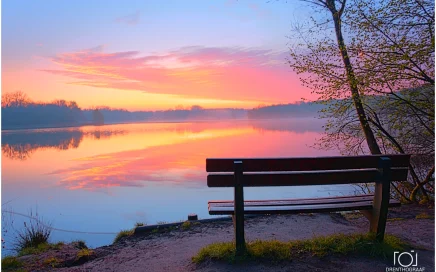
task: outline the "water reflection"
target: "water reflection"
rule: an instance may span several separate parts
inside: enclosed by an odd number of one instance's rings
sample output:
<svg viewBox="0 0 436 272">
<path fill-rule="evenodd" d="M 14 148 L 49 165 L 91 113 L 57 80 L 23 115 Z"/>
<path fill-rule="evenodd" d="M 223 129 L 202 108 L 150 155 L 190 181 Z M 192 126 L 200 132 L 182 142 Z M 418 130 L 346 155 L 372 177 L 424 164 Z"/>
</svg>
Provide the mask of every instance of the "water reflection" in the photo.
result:
<svg viewBox="0 0 436 272">
<path fill-rule="evenodd" d="M 203 187 L 206 176 L 204 169 L 205 159 L 209 157 L 286 157 L 294 155 L 311 155 L 306 143 L 312 142 L 322 128 L 320 121 L 312 118 L 295 118 L 297 119 L 221 122 L 127 124 L 73 128 L 27 130 L 21 131 L 6 131 L 2 133 L 2 151 L 4 156 L 12 160 L 29 160 L 29 167 L 40 164 L 45 170 L 45 174 L 55 178 L 57 185 L 70 190 L 80 190 L 94 191 L 117 187 L 144 187 L 151 183 L 161 183 L 197 187 Z M 65 152 L 65 156 L 48 152 L 51 149 L 60 151 L 77 150 L 77 152 Z M 37 161 L 30 158 L 39 151 Z M 6 161 L 5 170 L 13 166 Z"/>
<path fill-rule="evenodd" d="M 28 130 L 6 131 L 2 132 L 2 152 L 6 157 L 16 160 L 25 160 L 30 158 L 32 154 L 38 150 L 48 149 L 65 150 L 78 148 L 85 136 L 95 140 L 106 139 L 116 135 L 123 135 L 129 132 L 125 130 L 97 127 L 92 127 L 65 129 L 42 129 Z M 234 125 L 245 128 L 248 123 L 255 131 L 273 131 L 301 133 L 308 132 L 318 132 L 322 129 L 317 120 L 311 120 L 307 118 L 297 118 L 293 119 L 269 120 L 252 120 L 237 122 Z M 228 129 L 228 124 L 224 122 L 212 124 L 206 122 L 193 123 L 159 124 L 147 128 L 143 128 L 141 132 L 174 132 L 179 135 L 196 134 L 200 139 L 203 132 L 212 129 Z"/>
<path fill-rule="evenodd" d="M 262 131 L 269 131 L 290 132 L 300 133 L 309 132 L 322 132 L 323 128 L 321 124 L 322 121 L 317 118 L 312 118 L 306 117 L 308 118 L 279 119 L 255 120 L 250 121 L 250 123 L 255 130 Z"/>
<path fill-rule="evenodd" d="M 84 131 L 80 129 L 41 129 L 39 130 L 10 131 L 2 132 L 1 136 L 2 140 L 2 154 L 9 158 L 16 160 L 25 160 L 30 158 L 32 154 L 39 150 L 49 149 L 62 150 L 74 149 L 78 148 L 85 136 L 94 139 L 106 139 L 116 135 L 122 135 L 128 132 L 119 130 L 109 130 L 99 129 L 91 131 Z"/>
<path fill-rule="evenodd" d="M 45 218 L 54 219 L 56 228 L 83 231 L 117 232 L 121 229 L 131 228 L 137 220 L 151 224 L 160 221 L 171 221 L 182 220 L 190 213 L 196 213 L 202 218 L 208 218 L 207 201 L 211 199 L 232 199 L 232 190 L 217 188 L 208 188 L 206 183 L 205 158 L 212 157 L 290 157 L 336 155 L 308 147 L 319 137 L 322 124 L 312 117 L 277 121 L 268 120 L 256 121 L 250 120 L 227 122 L 163 123 L 123 124 L 74 128 L 9 131 L 2 131 L 2 196 L 13 205 L 14 211 L 24 213 L 37 204 Z M 265 199 L 301 197 L 311 197 L 317 195 L 328 196 L 330 192 L 298 187 L 300 188 L 272 188 L 268 190 L 246 190 L 247 199 Z M 53 241 L 71 239 L 86 239 L 87 244 L 94 246 L 110 243 L 113 237 L 104 238 L 54 232 Z"/>
</svg>

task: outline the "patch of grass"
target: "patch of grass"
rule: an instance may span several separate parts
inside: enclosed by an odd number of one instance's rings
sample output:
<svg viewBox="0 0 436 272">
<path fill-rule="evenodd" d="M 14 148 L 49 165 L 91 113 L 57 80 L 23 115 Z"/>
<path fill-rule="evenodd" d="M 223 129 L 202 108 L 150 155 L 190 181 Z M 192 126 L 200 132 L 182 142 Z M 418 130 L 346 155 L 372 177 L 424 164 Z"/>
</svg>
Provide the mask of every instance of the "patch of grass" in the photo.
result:
<svg viewBox="0 0 436 272">
<path fill-rule="evenodd" d="M 19 261 L 16 257 L 9 256 L 2 259 L 1 264 L 2 271 L 4 270 L 8 270 L 17 269 L 23 266 L 23 263 Z"/>
<path fill-rule="evenodd" d="M 87 245 L 86 245 L 85 241 L 81 240 L 75 240 L 77 241 L 73 241 L 72 244 L 75 248 L 80 249 L 88 249 Z"/>
<path fill-rule="evenodd" d="M 385 239 L 382 243 L 375 241 L 375 235 L 371 233 L 368 234 L 357 234 L 349 235 L 339 234 L 328 236 L 317 237 L 307 240 L 284 242 L 274 240 L 270 241 L 264 241 L 258 240 L 253 242 L 247 243 L 247 250 L 244 256 L 236 256 L 235 251 L 235 246 L 233 242 L 221 243 L 214 243 L 200 250 L 197 255 L 192 258 L 193 263 L 200 263 L 208 259 L 232 262 L 250 260 L 266 260 L 276 262 L 290 260 L 303 254 L 309 254 L 313 256 L 323 257 L 329 254 L 334 254 L 345 255 L 356 254 L 365 256 L 376 257 L 385 259 L 393 255 L 393 251 L 402 251 L 407 245 L 396 237 L 389 235 L 385 235 Z"/>
<path fill-rule="evenodd" d="M 56 242 L 58 243 L 54 244 L 54 248 L 55 247 L 58 249 L 63 248 L 61 247 L 65 245 L 65 243 L 63 242 Z"/>
<path fill-rule="evenodd" d="M 404 220 L 404 218 L 388 218 L 387 221 L 399 221 Z"/>
<path fill-rule="evenodd" d="M 142 222 L 136 222 L 135 225 L 135 227 L 145 226 L 146 224 Z"/>
<path fill-rule="evenodd" d="M 152 229 L 151 233 L 158 233 L 159 232 L 159 228 L 156 228 Z"/>
<path fill-rule="evenodd" d="M 176 226 L 171 226 L 166 229 L 169 231 L 169 232 L 177 229 Z"/>
<path fill-rule="evenodd" d="M 130 230 L 121 230 L 114 239 L 113 244 L 117 243 L 119 241 L 123 238 L 125 237 L 132 236 L 134 232 L 134 230 L 132 229 Z"/>
<path fill-rule="evenodd" d="M 191 228 L 191 223 L 190 221 L 186 221 L 182 224 L 181 225 L 182 230 L 187 230 Z"/>
<path fill-rule="evenodd" d="M 425 213 L 421 213 L 419 214 L 414 218 L 419 219 L 434 219 L 434 216 L 430 215 L 429 214 L 424 212 Z"/>
<path fill-rule="evenodd" d="M 342 213 L 342 215 L 345 219 L 350 220 L 357 219 L 363 217 L 363 214 L 359 212 L 360 213 L 352 212 L 348 212 L 346 213 Z"/>
<path fill-rule="evenodd" d="M 79 250 L 76 256 L 77 259 L 79 259 L 83 257 L 89 258 L 91 256 L 95 254 L 94 251 L 86 248 L 86 250 L 85 248 L 83 249 Z"/>
<path fill-rule="evenodd" d="M 49 243 L 45 242 L 47 243 L 38 244 L 37 246 L 33 247 L 34 246 L 30 247 L 22 248 L 22 249 L 18 251 L 18 256 L 22 256 L 27 255 L 37 254 L 45 252 L 49 250 L 54 249 L 56 250 L 61 249 L 64 244 L 65 243 L 61 242 L 54 244 Z"/>
<path fill-rule="evenodd" d="M 54 268 L 55 267 L 61 263 L 62 261 L 59 259 L 55 257 L 51 257 L 49 258 L 48 258 L 43 261 L 44 265 L 48 265 Z"/>
</svg>

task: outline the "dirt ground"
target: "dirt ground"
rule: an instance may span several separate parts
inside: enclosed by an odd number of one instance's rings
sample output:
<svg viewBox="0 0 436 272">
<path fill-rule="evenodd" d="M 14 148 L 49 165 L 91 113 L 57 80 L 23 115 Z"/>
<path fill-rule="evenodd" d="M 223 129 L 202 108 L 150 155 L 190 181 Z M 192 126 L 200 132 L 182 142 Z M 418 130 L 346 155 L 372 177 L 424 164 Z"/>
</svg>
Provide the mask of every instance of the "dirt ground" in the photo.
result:
<svg viewBox="0 0 436 272">
<path fill-rule="evenodd" d="M 234 238 L 232 221 L 222 221 L 196 224 L 188 230 L 175 230 L 168 232 L 129 237 L 114 245 L 102 247 L 94 249 L 96 254 L 95 259 L 75 267 L 46 269 L 50 270 L 75 272 L 86 271 L 189 271 L 211 272 L 226 271 L 232 272 L 237 271 L 259 272 L 264 271 L 384 271 L 393 265 L 393 260 L 382 260 L 358 257 L 350 257 L 330 256 L 322 258 L 314 257 L 309 257 L 279 264 L 259 263 L 230 264 L 223 262 L 208 262 L 198 265 L 192 263 L 191 258 L 203 247 L 211 243 L 230 241 Z M 330 214 L 296 215 L 280 215 L 251 218 L 246 220 L 246 237 L 247 241 L 275 239 L 285 241 L 310 238 L 338 233 L 363 233 L 368 231 L 369 223 L 364 217 L 351 215 L 344 216 L 337 213 Z M 386 229 L 387 233 L 395 235 L 412 244 L 418 254 L 418 267 L 424 267 L 426 271 L 434 271 L 434 251 L 435 239 L 434 210 L 429 210 L 420 206 L 410 205 L 390 210 L 388 223 Z M 416 219 L 416 215 L 423 212 L 429 214 L 433 218 L 427 219 Z"/>
</svg>

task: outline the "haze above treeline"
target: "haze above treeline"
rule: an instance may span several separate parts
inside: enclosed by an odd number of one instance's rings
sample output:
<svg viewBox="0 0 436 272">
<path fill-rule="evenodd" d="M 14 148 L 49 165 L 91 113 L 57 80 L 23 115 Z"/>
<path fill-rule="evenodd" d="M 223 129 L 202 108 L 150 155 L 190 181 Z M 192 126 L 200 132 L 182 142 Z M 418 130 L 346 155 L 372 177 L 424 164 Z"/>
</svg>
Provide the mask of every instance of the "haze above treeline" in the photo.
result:
<svg viewBox="0 0 436 272">
<path fill-rule="evenodd" d="M 62 127 L 88 125 L 95 125 L 136 122 L 187 121 L 247 119 L 290 118 L 295 117 L 316 116 L 319 110 L 324 106 L 313 102 L 301 102 L 275 105 L 261 106 L 251 109 L 232 108 L 218 109 L 206 109 L 200 106 L 195 105 L 188 107 L 178 106 L 173 109 L 153 111 L 129 111 L 125 109 L 115 109 L 105 106 L 82 109 L 75 101 L 56 100 L 49 102 L 33 102 L 24 92 L 16 92 L 12 93 L 7 93 L 2 95 L 2 129 L 42 128 L 49 127 Z"/>
</svg>

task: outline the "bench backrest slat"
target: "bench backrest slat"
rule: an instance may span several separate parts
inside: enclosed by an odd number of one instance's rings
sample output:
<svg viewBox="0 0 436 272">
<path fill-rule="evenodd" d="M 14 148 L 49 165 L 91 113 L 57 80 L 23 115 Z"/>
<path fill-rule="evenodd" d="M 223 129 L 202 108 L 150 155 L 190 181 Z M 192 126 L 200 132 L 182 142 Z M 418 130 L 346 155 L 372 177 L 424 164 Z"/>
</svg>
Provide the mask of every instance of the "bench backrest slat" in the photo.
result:
<svg viewBox="0 0 436 272">
<path fill-rule="evenodd" d="M 380 174 L 378 170 L 374 169 L 368 169 L 364 170 L 352 170 L 312 172 L 276 173 L 244 173 L 242 185 L 246 187 L 273 186 L 288 186 L 311 185 L 344 184 L 374 182 L 380 180 Z M 234 187 L 235 185 L 234 174 L 210 174 L 207 178 L 208 187 Z M 408 168 L 394 168 L 392 171 L 392 181 L 399 181 L 407 179 Z"/>
<path fill-rule="evenodd" d="M 206 159 L 206 172 L 234 172 L 234 161 L 243 161 L 243 172 L 287 171 L 306 171 L 329 170 L 355 169 L 376 168 L 378 165 L 380 157 L 389 157 L 391 160 L 391 167 L 408 167 L 410 158 L 410 155 L 398 155 L 377 155 L 355 156 L 315 157 L 289 158 L 225 158 L 210 158 Z"/>
</svg>

